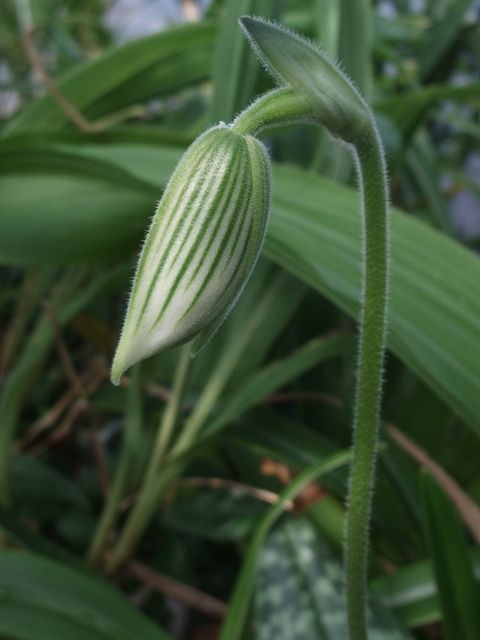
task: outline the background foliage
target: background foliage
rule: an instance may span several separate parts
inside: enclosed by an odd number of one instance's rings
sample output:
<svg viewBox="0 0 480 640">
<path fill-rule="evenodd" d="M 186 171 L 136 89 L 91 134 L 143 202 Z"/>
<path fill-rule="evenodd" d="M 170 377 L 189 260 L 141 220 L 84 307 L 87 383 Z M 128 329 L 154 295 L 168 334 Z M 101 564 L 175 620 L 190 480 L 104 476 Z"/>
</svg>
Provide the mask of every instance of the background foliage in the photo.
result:
<svg viewBox="0 0 480 640">
<path fill-rule="evenodd" d="M 266 138 L 274 162 L 273 210 L 264 256 L 242 300 L 220 332 L 193 362 L 169 455 L 142 486 L 157 432 L 170 398 L 181 350 L 166 352 L 128 373 L 119 389 L 108 384 L 108 371 L 142 234 L 166 181 L 186 145 L 211 123 L 229 119 L 271 83 L 250 52 L 235 19 L 245 13 L 274 17 L 314 39 L 341 63 L 374 107 L 388 157 L 392 206 L 392 275 L 384 417 L 372 529 L 370 637 L 475 640 L 480 639 L 479 576 L 480 510 L 480 351 L 479 22 L 479 3 L 459 0 L 413 2 L 228 0 L 202 4 L 133 2 L 124 23 L 115 22 L 115 3 L 49 0 L 32 4 L 35 33 L 22 37 L 14 2 L 2 4 L 0 79 L 2 119 L 0 134 L 1 390 L 0 421 L 0 635 L 14 639 L 71 638 L 346 638 L 340 569 L 355 360 L 355 324 L 360 290 L 358 205 L 350 156 L 321 132 L 297 126 Z M 151 510 L 128 553 L 119 553 L 137 499 L 147 491 L 152 496 Z M 194 440 L 181 447 L 177 436 L 192 419 L 198 426 Z M 45 75 L 56 78 L 60 99 L 45 91 Z M 174 16 L 193 19 L 190 23 L 160 25 Z M 32 42 L 43 69 L 27 54 Z M 67 106 L 73 104 L 81 117 L 73 122 Z M 140 36 L 137 25 L 146 24 L 150 34 Z M 92 540 L 102 541 L 94 554 Z"/>
</svg>

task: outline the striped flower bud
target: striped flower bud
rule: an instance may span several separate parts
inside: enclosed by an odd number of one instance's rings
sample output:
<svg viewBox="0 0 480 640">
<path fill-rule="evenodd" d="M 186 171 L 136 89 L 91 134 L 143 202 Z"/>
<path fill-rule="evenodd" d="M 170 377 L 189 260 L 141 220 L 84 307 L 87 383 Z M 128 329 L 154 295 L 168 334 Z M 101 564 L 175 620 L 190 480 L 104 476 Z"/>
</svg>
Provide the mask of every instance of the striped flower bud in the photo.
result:
<svg viewBox="0 0 480 640">
<path fill-rule="evenodd" d="M 112 381 L 117 385 L 123 372 L 133 364 L 159 351 L 185 342 L 197 335 L 194 347 L 197 351 L 215 332 L 233 307 L 253 270 L 264 239 L 270 202 L 270 162 L 263 144 L 251 136 L 243 136 L 222 123 L 200 136 L 185 153 L 170 179 L 150 226 L 137 268 L 124 325 L 112 367 Z"/>
</svg>

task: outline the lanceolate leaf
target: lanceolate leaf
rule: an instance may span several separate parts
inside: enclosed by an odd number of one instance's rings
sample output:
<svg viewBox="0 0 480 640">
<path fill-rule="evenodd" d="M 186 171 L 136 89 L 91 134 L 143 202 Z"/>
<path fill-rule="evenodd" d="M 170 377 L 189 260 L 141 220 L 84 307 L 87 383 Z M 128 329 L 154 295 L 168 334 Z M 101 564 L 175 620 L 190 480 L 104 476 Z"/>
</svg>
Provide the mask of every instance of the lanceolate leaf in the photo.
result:
<svg viewBox="0 0 480 640">
<path fill-rule="evenodd" d="M 99 58 L 85 63 L 73 69 L 57 82 L 64 95 L 81 110 L 96 107 L 95 115 L 119 108 L 136 101 L 148 97 L 149 91 L 145 92 L 144 78 L 151 70 L 154 74 L 158 68 L 165 70 L 170 65 L 176 66 L 178 57 L 185 56 L 187 51 L 192 57 L 192 65 L 199 51 L 206 47 L 210 53 L 213 45 L 215 31 L 211 23 L 202 22 L 172 28 L 145 38 L 139 39 L 109 51 Z M 3 130 L 3 136 L 9 136 L 36 130 L 56 130 L 62 127 L 68 122 L 68 118 L 49 95 L 45 95 L 22 110 Z M 156 94 L 178 88 L 180 81 L 177 68 L 175 73 L 164 77 L 163 82 L 157 82 Z M 191 77 L 186 76 L 186 83 L 191 82 Z M 119 99 L 115 100 L 115 92 Z M 201 77 L 207 74 L 199 73 Z"/>
<path fill-rule="evenodd" d="M 392 218 L 391 250 L 392 254 L 388 347 L 449 404 L 476 432 L 480 435 L 480 359 L 477 352 L 480 339 L 480 260 L 453 241 L 412 218 L 393 211 Z M 279 166 L 274 176 L 274 206 L 265 252 L 277 262 L 316 288 L 350 314 L 357 315 L 360 289 L 360 221 L 356 196 L 350 189 Z"/>
<path fill-rule="evenodd" d="M 478 605 L 480 590 L 474 579 L 473 563 L 467 545 L 467 538 L 451 503 L 431 476 L 425 473 L 422 478 L 422 486 L 425 503 L 426 529 L 427 546 L 431 557 L 442 612 L 444 640 L 476 640 L 480 635 L 480 610 Z"/>
<path fill-rule="evenodd" d="M 139 613 L 121 594 L 101 579 L 28 552 L 1 550 L 0 555 L 0 635 L 4 638 L 23 640 L 49 640 L 64 638 L 75 640 L 137 640 L 168 640 L 168 636 L 157 626 Z"/>
<path fill-rule="evenodd" d="M 393 210 L 391 240 L 392 262 L 391 302 L 389 312 L 389 348 L 424 381 L 480 435 L 480 359 L 477 354 L 480 341 L 480 260 L 451 239 L 409 216 Z M 61 178 L 63 205 L 59 204 L 58 183 L 39 174 L 6 174 L 0 179 L 3 207 L 0 223 L 0 259 L 4 262 L 28 261 L 43 262 L 81 261 L 85 258 L 103 260 L 138 246 L 149 212 L 153 212 L 155 198 L 149 192 L 124 189 L 121 181 L 105 190 L 105 181 L 68 174 Z M 360 220 L 357 197 L 352 189 L 293 168 L 276 166 L 273 178 L 273 209 L 267 235 L 265 254 L 318 290 L 354 317 L 358 311 L 360 288 Z M 171 150 L 136 147 L 132 154 L 128 144 L 80 149 L 82 157 L 100 157 L 125 170 L 136 178 L 148 181 L 160 191 L 180 154 Z M 34 252 L 26 234 L 34 226 L 37 236 Z M 22 189 L 10 190 L 10 180 L 21 180 Z M 124 202 L 127 196 L 133 199 L 127 208 Z M 52 222 L 52 211 L 56 211 L 58 218 Z M 152 167 L 159 166 L 158 176 Z M 77 191 L 81 179 L 82 191 Z"/>
</svg>

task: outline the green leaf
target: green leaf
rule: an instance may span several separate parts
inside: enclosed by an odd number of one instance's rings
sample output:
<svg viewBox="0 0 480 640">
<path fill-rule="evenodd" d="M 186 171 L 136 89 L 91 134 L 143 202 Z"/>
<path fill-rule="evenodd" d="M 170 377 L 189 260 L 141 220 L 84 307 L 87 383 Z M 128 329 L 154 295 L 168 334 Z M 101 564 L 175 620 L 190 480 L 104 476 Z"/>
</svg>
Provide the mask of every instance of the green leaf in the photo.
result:
<svg viewBox="0 0 480 640">
<path fill-rule="evenodd" d="M 11 478 L 13 503 L 19 506 L 21 511 L 35 517 L 36 521 L 41 520 L 50 520 L 67 509 L 73 509 L 81 511 L 90 510 L 89 501 L 78 485 L 69 478 L 40 460 L 24 455 L 16 455 L 10 458 L 9 471 Z"/>
<path fill-rule="evenodd" d="M 480 262 L 478 257 L 447 237 L 412 218 L 393 210 L 391 237 L 391 293 L 388 323 L 388 347 L 480 435 L 480 360 L 477 355 L 480 341 Z M 274 177 L 274 195 L 273 210 L 265 251 L 266 255 L 318 290 L 351 315 L 358 315 L 360 292 L 360 221 L 357 198 L 352 190 L 290 168 L 277 167 Z"/>
<path fill-rule="evenodd" d="M 470 0 L 455 0 L 455 2 L 449 2 L 444 5 L 445 9 L 441 18 L 429 31 L 419 51 L 419 76 L 424 81 L 429 78 L 445 57 L 449 52 L 455 41 L 459 36 L 465 21 L 465 13 L 471 4 Z"/>
<path fill-rule="evenodd" d="M 389 348 L 480 435 L 480 359 L 476 356 L 480 337 L 480 263 L 478 258 L 457 243 L 409 216 L 394 210 L 392 214 L 391 250 L 392 254 L 392 278 L 389 317 Z M 59 178 L 63 186 L 62 205 L 56 203 L 59 197 L 55 181 L 36 175 L 7 175 L 0 179 L 3 207 L 0 219 L 0 255 L 12 262 L 33 257 L 38 262 L 78 260 L 84 255 L 98 259 L 125 252 L 127 245 L 132 249 L 146 223 L 146 208 L 153 212 L 153 198 L 132 190 L 125 196 L 121 184 L 104 186 L 105 182 L 67 176 Z M 265 254 L 327 297 L 355 318 L 358 311 L 360 292 L 360 220 L 357 196 L 352 189 L 290 167 L 277 166 L 274 170 L 273 207 L 266 243 Z M 91 146 L 87 149 L 70 148 L 70 153 L 109 161 L 136 178 L 148 181 L 159 191 L 180 152 L 167 149 L 135 146 L 131 154 L 127 145 Z M 31 236 L 25 220 L 35 224 L 36 234 L 35 252 L 28 240 Z M 18 179 L 18 187 L 14 194 L 6 189 L 9 179 Z M 70 203 L 74 201 L 84 215 L 77 215 Z M 57 212 L 55 225 L 51 219 L 51 210 Z M 133 206 L 125 206 L 129 198 L 133 198 Z M 103 197 L 93 197 L 100 188 Z M 59 237 L 62 249 L 57 257 Z M 40 197 L 42 206 L 34 207 Z"/>
<path fill-rule="evenodd" d="M 373 87 L 372 60 L 373 27 L 372 22 L 373 9 L 369 0 L 341 0 L 340 41 L 340 48 L 339 57 L 345 71 L 361 92 L 363 96 L 369 100 L 371 96 Z"/>
<path fill-rule="evenodd" d="M 80 111 L 97 106 L 100 113 L 130 104 L 137 99 L 143 99 L 151 94 L 143 89 L 142 73 L 153 68 L 164 69 L 170 65 L 175 57 L 187 50 L 193 58 L 198 50 L 205 46 L 211 50 L 214 32 L 212 25 L 205 22 L 177 26 L 145 38 L 132 41 L 120 47 L 112 49 L 99 58 L 85 63 L 74 68 L 58 81 L 59 89 Z M 56 130 L 68 123 L 68 118 L 49 95 L 45 96 L 32 102 L 7 124 L 3 131 L 3 137 L 39 130 Z M 157 83 L 157 93 L 179 87 L 179 76 L 174 72 L 165 81 Z M 116 94 L 121 99 L 115 100 Z"/>
<path fill-rule="evenodd" d="M 351 336 L 344 336 L 340 335 L 331 337 L 314 339 L 296 350 L 288 356 L 272 363 L 256 372 L 239 386 L 235 388 L 234 393 L 226 400 L 225 404 L 214 420 L 210 422 L 206 431 L 206 435 L 214 434 L 226 424 L 234 420 L 242 413 L 265 397 L 276 389 L 291 381 L 312 367 L 327 359 L 337 356 L 353 350 L 354 342 Z"/>
<path fill-rule="evenodd" d="M 441 183 L 441 177 L 438 162 L 436 156 L 436 150 L 425 135 L 419 135 L 420 131 L 412 141 L 406 155 L 407 165 L 413 181 L 416 182 L 421 193 L 424 197 L 428 206 L 428 215 L 431 217 L 433 224 L 446 233 L 453 235 L 453 229 L 447 202 L 442 191 L 439 187 Z"/>
<path fill-rule="evenodd" d="M 127 599 L 100 578 L 73 569 L 29 552 L 0 550 L 0 632 L 2 636 L 17 640 L 49 640 L 64 638 L 75 640 L 138 640 L 168 640 L 168 636 L 160 629 L 134 609 Z"/>
<path fill-rule="evenodd" d="M 253 594 L 258 568 L 258 564 L 261 551 L 268 534 L 274 524 L 282 514 L 285 502 L 294 498 L 311 482 L 347 463 L 350 458 L 350 453 L 343 451 L 316 462 L 300 473 L 290 485 L 281 493 L 277 502 L 267 512 L 262 519 L 254 534 L 243 562 L 241 573 L 236 583 L 234 593 L 229 607 L 229 611 L 220 636 L 220 640 L 237 640 L 241 638 Z"/>
<path fill-rule="evenodd" d="M 229 487 L 228 479 L 214 489 L 200 488 L 195 489 L 176 497 L 172 505 L 166 509 L 162 515 L 162 519 L 168 527 L 174 531 L 178 531 L 209 540 L 222 541 L 235 541 L 240 540 L 251 533 L 268 506 L 237 485 Z"/>
<path fill-rule="evenodd" d="M 422 476 L 422 486 L 425 504 L 426 522 L 426 531 L 429 553 L 431 557 L 442 611 L 443 627 L 445 640 L 477 640 L 480 636 L 480 591 L 474 577 L 473 564 L 469 555 L 465 533 L 462 529 L 459 519 L 451 503 L 431 476 L 424 472 Z"/>
<path fill-rule="evenodd" d="M 2 498 L 7 498 L 7 468 L 11 441 L 15 432 L 19 415 L 25 395 L 38 374 L 40 368 L 49 351 L 54 338 L 54 334 L 51 322 L 48 317 L 42 314 L 39 318 L 15 363 L 5 380 L 0 397 L 0 421 L 2 425 L 0 432 L 0 494 Z M 81 274 L 67 273 L 62 282 L 57 284 L 55 295 L 50 299 L 59 324 L 61 327 L 94 300 L 99 295 L 107 292 L 118 283 L 118 279 L 125 281 L 125 268 L 122 266 L 107 270 L 94 278 L 90 283 L 74 293 L 75 286 L 79 284 L 82 280 Z"/>
<path fill-rule="evenodd" d="M 433 573 L 432 564 L 429 560 L 424 560 L 399 568 L 392 574 L 387 574 L 373 580 L 371 587 L 385 606 L 392 610 L 398 619 L 402 621 L 407 627 L 418 627 L 440 621 L 442 616 Z M 475 566 L 477 578 L 480 572 L 480 551 L 472 547 L 469 551 L 472 562 Z"/>
<path fill-rule="evenodd" d="M 259 559 L 259 575 L 256 589 L 254 621 L 256 633 L 255 640 L 301 640 L 313 638 L 320 640 L 348 640 L 344 595 L 344 579 L 342 565 L 307 520 L 287 520 L 269 536 Z M 392 615 L 373 598 L 369 608 L 369 630 L 368 637 L 372 640 L 384 640 L 405 639 L 410 637 Z"/>
<path fill-rule="evenodd" d="M 478 82 L 466 85 L 431 85 L 381 100 L 375 105 L 376 109 L 389 116 L 394 122 L 404 139 L 408 138 L 418 126 L 422 124 L 425 115 L 432 106 L 442 100 L 457 100 L 463 103 L 471 101 L 477 102 L 480 89 Z"/>
</svg>

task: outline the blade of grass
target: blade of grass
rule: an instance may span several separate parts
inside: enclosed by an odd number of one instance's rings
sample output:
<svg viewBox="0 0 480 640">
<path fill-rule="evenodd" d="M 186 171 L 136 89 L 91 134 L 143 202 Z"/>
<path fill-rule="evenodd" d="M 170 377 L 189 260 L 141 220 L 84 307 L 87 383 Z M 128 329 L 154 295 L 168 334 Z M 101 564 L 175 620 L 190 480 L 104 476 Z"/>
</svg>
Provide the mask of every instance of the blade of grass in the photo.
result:
<svg viewBox="0 0 480 640">
<path fill-rule="evenodd" d="M 425 451 L 404 434 L 391 425 L 386 425 L 386 430 L 395 443 L 405 452 L 431 474 L 455 506 L 466 527 L 468 528 L 473 539 L 480 545 L 480 509 L 477 505 L 466 493 L 456 481 Z"/>
<path fill-rule="evenodd" d="M 117 462 L 113 479 L 107 499 L 99 519 L 87 553 L 88 562 L 93 565 L 97 564 L 105 547 L 108 535 L 114 525 L 118 512 L 118 507 L 127 487 L 132 463 L 135 459 L 138 449 L 139 441 L 141 437 L 142 403 L 140 365 L 133 367 L 127 394 L 127 398 L 124 427 L 122 431 L 122 446 Z"/>
<path fill-rule="evenodd" d="M 237 640 L 242 637 L 254 589 L 257 574 L 259 555 L 269 532 L 277 520 L 283 513 L 285 502 L 293 499 L 309 484 L 320 477 L 348 463 L 350 459 L 350 453 L 344 451 L 323 459 L 300 473 L 294 481 L 280 494 L 278 502 L 268 510 L 255 532 L 245 556 L 240 575 L 237 580 L 233 596 L 231 600 L 227 617 L 221 631 L 220 640 Z"/>
<path fill-rule="evenodd" d="M 0 632 L 3 637 L 31 640 L 51 640 L 55 638 L 69 638 L 73 640 L 131 640 L 138 637 L 147 640 L 168 640 L 169 636 L 151 621 L 136 610 L 127 599 L 99 577 L 72 568 L 29 552 L 14 550 L 0 550 L 0 557 Z"/>
<path fill-rule="evenodd" d="M 422 488 L 425 504 L 426 526 L 426 534 L 429 552 L 432 560 L 442 613 L 444 640 L 477 640 L 480 636 L 480 610 L 478 606 L 480 592 L 474 578 L 473 566 L 469 555 L 465 537 L 456 514 L 450 502 L 429 474 L 422 473 Z"/>
<path fill-rule="evenodd" d="M 235 391 L 226 401 L 223 407 L 213 420 L 209 424 L 203 435 L 208 437 L 219 431 L 223 427 L 234 420 L 245 411 L 274 391 L 325 360 L 354 350 L 354 340 L 352 336 L 337 335 L 331 337 L 314 339 L 296 350 L 288 356 L 272 363 L 256 372 L 239 387 Z"/>
</svg>

